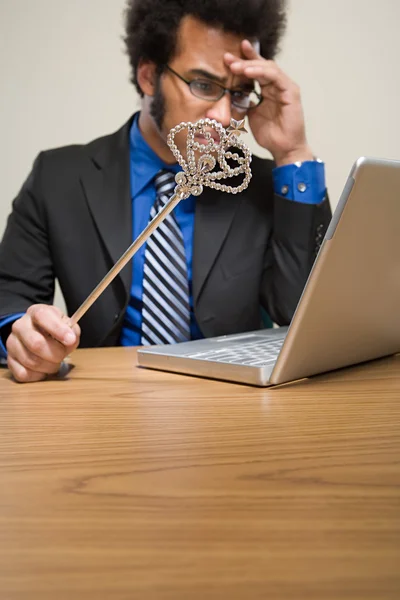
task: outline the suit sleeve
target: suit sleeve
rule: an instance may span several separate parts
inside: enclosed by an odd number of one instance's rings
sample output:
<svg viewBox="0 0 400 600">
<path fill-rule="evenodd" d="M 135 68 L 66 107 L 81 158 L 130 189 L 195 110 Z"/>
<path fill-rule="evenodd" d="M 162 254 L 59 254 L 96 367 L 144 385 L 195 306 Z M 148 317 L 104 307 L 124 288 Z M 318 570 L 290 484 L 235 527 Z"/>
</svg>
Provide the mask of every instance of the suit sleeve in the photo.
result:
<svg viewBox="0 0 400 600">
<path fill-rule="evenodd" d="M 289 200 L 275 193 L 273 208 L 273 225 L 272 234 L 265 254 L 263 274 L 261 288 L 261 303 L 267 311 L 272 320 L 280 325 L 286 325 L 290 323 L 331 218 L 331 211 L 328 196 L 319 204 L 305 204 Z"/>
<path fill-rule="evenodd" d="M 12 209 L 0 247 L 0 315 L 25 312 L 30 305 L 37 303 L 52 304 L 54 296 L 54 274 L 48 238 L 46 213 L 42 196 L 41 184 L 42 162 L 42 155 L 38 155 L 31 172 L 13 203 Z"/>
</svg>

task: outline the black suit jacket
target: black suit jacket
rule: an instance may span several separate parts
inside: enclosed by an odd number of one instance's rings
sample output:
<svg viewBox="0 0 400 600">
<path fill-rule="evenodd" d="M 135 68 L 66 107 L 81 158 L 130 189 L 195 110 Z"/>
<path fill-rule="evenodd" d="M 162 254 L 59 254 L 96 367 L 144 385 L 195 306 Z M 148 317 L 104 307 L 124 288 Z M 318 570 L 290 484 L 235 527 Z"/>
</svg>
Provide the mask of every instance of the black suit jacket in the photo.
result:
<svg viewBox="0 0 400 600">
<path fill-rule="evenodd" d="M 55 277 L 59 280 L 69 314 L 73 313 L 132 242 L 132 204 L 130 194 L 129 139 L 130 120 L 118 132 L 81 146 L 70 146 L 41 153 L 15 201 L 0 248 L 0 315 L 24 311 L 33 303 L 52 303 Z M 287 324 L 292 316 L 331 216 L 328 199 L 316 206 L 296 203 L 274 195 L 272 183 L 273 162 L 253 157 L 252 168 L 253 177 L 248 188 L 237 196 L 206 188 L 196 202 L 193 257 L 193 291 L 195 315 L 203 335 L 210 336 L 256 329 L 260 326 L 260 303 L 264 306 L 273 320 L 280 324 Z M 81 320 L 81 346 L 114 345 L 118 342 L 130 291 L 132 264 L 128 264 Z"/>
</svg>

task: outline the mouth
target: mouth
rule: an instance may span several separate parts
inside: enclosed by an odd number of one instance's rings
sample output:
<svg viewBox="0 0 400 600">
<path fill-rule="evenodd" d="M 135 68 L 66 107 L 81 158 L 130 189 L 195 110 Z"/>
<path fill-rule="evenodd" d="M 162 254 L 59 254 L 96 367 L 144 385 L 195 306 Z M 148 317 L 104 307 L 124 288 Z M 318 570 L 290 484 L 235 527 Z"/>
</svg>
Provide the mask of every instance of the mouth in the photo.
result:
<svg viewBox="0 0 400 600">
<path fill-rule="evenodd" d="M 213 142 L 217 144 L 220 142 L 220 138 L 217 132 L 213 130 L 211 131 L 207 131 L 210 135 L 211 140 L 207 139 L 204 135 L 199 133 L 194 136 L 195 141 L 201 144 L 205 145 L 209 144 L 212 139 Z"/>
</svg>

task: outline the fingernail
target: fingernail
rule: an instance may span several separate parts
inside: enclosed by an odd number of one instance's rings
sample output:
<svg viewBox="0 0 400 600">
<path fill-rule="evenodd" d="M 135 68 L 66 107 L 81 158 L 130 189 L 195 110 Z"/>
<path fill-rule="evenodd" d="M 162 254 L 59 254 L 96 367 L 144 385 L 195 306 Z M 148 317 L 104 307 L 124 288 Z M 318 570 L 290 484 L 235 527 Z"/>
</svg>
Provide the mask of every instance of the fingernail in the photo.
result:
<svg viewBox="0 0 400 600">
<path fill-rule="evenodd" d="M 76 342 L 76 338 L 75 334 L 71 331 L 66 334 L 64 338 L 64 344 L 66 345 L 70 345 Z"/>
</svg>

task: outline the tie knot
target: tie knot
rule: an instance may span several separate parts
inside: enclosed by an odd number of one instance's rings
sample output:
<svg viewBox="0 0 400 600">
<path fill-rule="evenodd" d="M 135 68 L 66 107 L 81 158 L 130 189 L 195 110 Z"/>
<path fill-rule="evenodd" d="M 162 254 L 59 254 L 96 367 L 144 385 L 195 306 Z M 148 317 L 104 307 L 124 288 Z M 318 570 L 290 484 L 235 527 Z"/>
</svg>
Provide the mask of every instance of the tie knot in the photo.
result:
<svg viewBox="0 0 400 600">
<path fill-rule="evenodd" d="M 171 196 L 174 190 L 175 186 L 175 178 L 174 174 L 170 171 L 163 169 L 156 174 L 155 181 L 156 194 L 158 197 L 162 195 Z"/>
</svg>

